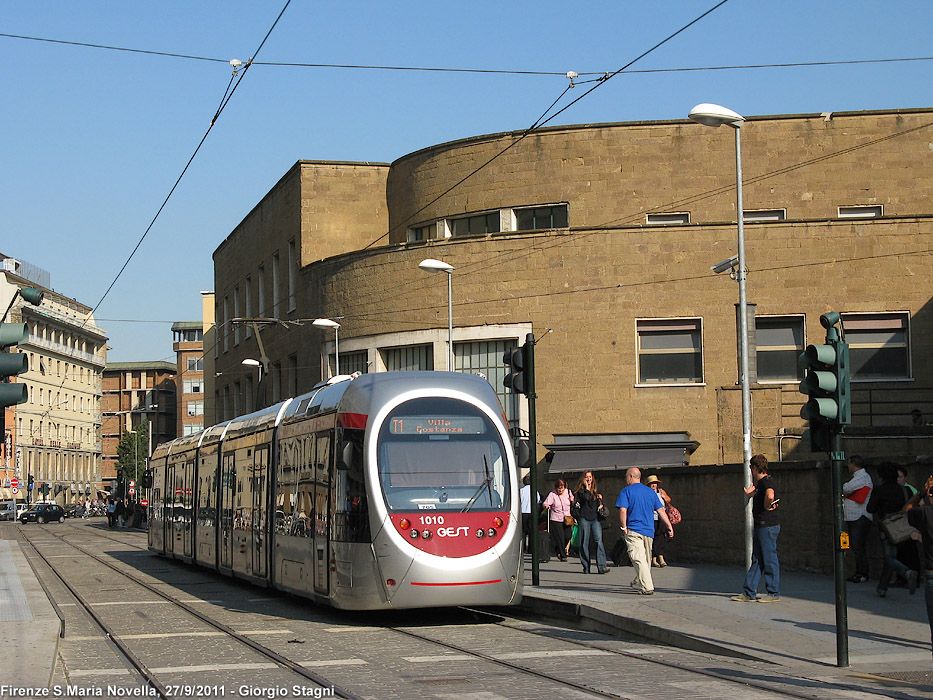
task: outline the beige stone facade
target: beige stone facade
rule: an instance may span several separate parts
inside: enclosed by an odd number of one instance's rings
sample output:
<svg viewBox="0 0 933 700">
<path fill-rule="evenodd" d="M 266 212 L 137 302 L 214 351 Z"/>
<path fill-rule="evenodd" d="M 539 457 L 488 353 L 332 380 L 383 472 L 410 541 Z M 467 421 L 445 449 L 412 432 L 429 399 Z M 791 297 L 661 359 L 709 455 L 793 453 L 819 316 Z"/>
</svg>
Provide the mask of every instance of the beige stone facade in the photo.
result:
<svg viewBox="0 0 933 700">
<path fill-rule="evenodd" d="M 436 369 L 444 368 L 447 330 L 447 276 L 425 274 L 417 265 L 427 257 L 451 264 L 455 350 L 481 341 L 519 343 L 530 330 L 541 340 L 536 347 L 538 458 L 555 433 L 685 432 L 699 444 L 689 463 L 709 465 L 741 462 L 741 408 L 736 355 L 736 283 L 709 268 L 736 253 L 735 157 L 733 131 L 677 121 L 548 128 L 522 139 L 519 132 L 478 137 L 427 148 L 386 165 L 298 163 L 214 253 L 218 330 L 215 358 L 218 421 L 250 408 L 257 376 L 240 361 L 258 357 L 258 343 L 234 317 L 275 317 L 262 331 L 273 400 L 306 389 L 334 369 L 321 365 L 334 351 L 334 336 L 309 325 L 317 317 L 339 320 L 339 352 L 370 371 L 392 368 L 393 348 L 425 345 Z M 775 459 L 811 459 L 799 412 L 803 401 L 792 360 L 807 344 L 824 342 L 820 313 L 840 311 L 860 370 L 853 385 L 853 438 L 867 455 L 917 457 L 933 448 L 927 426 L 912 427 L 910 411 L 917 408 L 933 416 L 931 353 L 933 214 L 928 194 L 933 184 L 933 109 L 749 118 L 742 130 L 748 302 L 753 305 L 753 450 Z M 527 225 L 530 208 L 567 217 L 558 225 Z M 464 234 L 465 220 L 494 230 Z M 288 268 L 290 244 L 301 252 Z M 680 364 L 665 375 L 672 358 Z"/>
</svg>

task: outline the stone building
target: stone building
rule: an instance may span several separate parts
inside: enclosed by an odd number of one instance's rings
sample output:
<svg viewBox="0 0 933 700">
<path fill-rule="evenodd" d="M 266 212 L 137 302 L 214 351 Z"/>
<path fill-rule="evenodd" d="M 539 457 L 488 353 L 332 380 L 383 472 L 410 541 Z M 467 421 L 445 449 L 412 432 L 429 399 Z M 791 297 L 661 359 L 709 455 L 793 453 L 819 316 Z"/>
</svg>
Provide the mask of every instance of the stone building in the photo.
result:
<svg viewBox="0 0 933 700">
<path fill-rule="evenodd" d="M 91 307 L 53 291 L 49 273 L 24 261 L 0 255 L 3 270 L 0 274 L 0 303 L 5 310 L 13 300 L 6 322 L 26 324 L 28 339 L 11 350 L 28 356 L 28 370 L 14 379 L 27 385 L 27 402 L 6 408 L 4 441 L 0 466 L 0 500 L 15 499 L 20 501 L 53 500 L 61 504 L 82 500 L 102 487 L 101 440 L 101 379 L 106 360 L 106 332 L 95 323 Z M 25 287 L 35 287 L 45 292 L 40 305 L 25 304 L 15 291 Z M 10 485 L 15 477 L 19 482 L 18 493 L 14 494 Z M 32 477 L 33 491 L 27 488 Z"/>
<path fill-rule="evenodd" d="M 241 361 L 265 358 L 266 397 L 271 401 L 301 392 L 335 371 L 338 348 L 340 372 L 447 368 L 448 277 L 422 272 L 418 262 L 431 257 L 451 265 L 454 370 L 482 373 L 492 382 L 516 428 L 527 428 L 526 405 L 503 388 L 502 352 L 535 334 L 538 460 L 550 450 L 567 470 L 588 466 L 741 464 L 741 405 L 737 365 L 737 284 L 710 267 L 736 253 L 735 155 L 732 134 L 683 120 L 571 126 L 480 136 L 425 148 L 389 164 L 298 161 L 214 252 L 217 337 L 213 347 L 214 375 L 206 379 L 219 421 L 255 408 L 259 376 Z M 929 453 L 932 435 L 926 426 L 912 426 L 911 410 L 933 413 L 931 296 L 933 109 L 749 117 L 742 128 L 747 279 L 750 322 L 753 450 L 776 460 L 813 460 L 804 431 L 796 356 L 809 344 L 824 342 L 819 316 L 830 309 L 841 312 L 853 362 L 853 425 L 846 440 L 864 454 L 912 458 Z M 340 323 L 336 333 L 310 325 L 318 317 Z M 258 325 L 232 321 L 243 318 L 263 319 Z"/>
</svg>

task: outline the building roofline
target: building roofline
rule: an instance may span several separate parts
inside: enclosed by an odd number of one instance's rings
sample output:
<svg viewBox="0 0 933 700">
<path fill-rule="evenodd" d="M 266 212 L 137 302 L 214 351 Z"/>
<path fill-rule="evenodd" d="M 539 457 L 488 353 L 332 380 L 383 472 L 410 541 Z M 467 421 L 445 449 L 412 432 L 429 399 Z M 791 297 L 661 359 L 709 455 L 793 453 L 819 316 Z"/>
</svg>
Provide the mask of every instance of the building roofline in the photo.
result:
<svg viewBox="0 0 933 700">
<path fill-rule="evenodd" d="M 177 373 L 177 364 L 160 360 L 152 361 L 122 362 L 108 362 L 103 372 L 114 371 L 151 370 L 160 369 Z"/>
</svg>

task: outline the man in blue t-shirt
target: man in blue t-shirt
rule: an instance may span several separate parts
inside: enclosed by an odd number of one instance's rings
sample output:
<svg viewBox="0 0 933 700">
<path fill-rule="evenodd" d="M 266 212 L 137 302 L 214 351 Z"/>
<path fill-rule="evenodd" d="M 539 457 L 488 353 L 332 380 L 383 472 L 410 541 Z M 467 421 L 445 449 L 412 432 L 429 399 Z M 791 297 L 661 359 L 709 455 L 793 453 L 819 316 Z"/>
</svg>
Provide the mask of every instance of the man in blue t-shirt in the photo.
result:
<svg viewBox="0 0 933 700">
<path fill-rule="evenodd" d="M 626 471 L 626 488 L 621 491 L 615 506 L 619 508 L 620 523 L 629 556 L 635 569 L 635 579 L 632 585 L 643 595 L 652 595 L 654 591 L 650 562 L 653 538 L 655 531 L 654 513 L 657 512 L 660 519 L 666 525 L 669 539 L 673 537 L 673 529 L 658 493 L 649 487 L 641 483 L 641 471 L 634 467 Z"/>
</svg>

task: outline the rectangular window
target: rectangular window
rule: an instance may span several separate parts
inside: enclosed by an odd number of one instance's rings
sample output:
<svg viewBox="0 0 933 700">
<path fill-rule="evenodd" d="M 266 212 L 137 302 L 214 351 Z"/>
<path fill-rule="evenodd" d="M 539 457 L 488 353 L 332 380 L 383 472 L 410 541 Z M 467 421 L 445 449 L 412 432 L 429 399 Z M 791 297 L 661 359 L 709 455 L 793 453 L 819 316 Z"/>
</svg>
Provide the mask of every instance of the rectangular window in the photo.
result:
<svg viewBox="0 0 933 700">
<path fill-rule="evenodd" d="M 521 231 L 528 230 L 564 228 L 568 227 L 568 204 L 515 210 L 517 230 Z"/>
<path fill-rule="evenodd" d="M 481 235 L 500 231 L 500 217 L 498 212 L 491 213 L 482 214 L 450 220 L 450 225 L 451 235 L 455 237 L 473 235 Z"/>
<path fill-rule="evenodd" d="M 183 382 L 183 394 L 196 394 L 203 393 L 203 379 L 185 379 Z"/>
<path fill-rule="evenodd" d="M 257 316 L 262 317 L 268 313 L 266 306 L 266 302 L 265 283 L 266 283 L 264 266 L 260 265 L 258 269 L 257 292 L 258 295 Z"/>
<path fill-rule="evenodd" d="M 757 348 L 757 373 L 759 381 L 775 381 L 792 382 L 801 380 L 803 373 L 798 364 L 798 358 L 804 348 L 804 316 L 787 316 L 785 317 L 756 317 L 755 321 L 756 329 L 755 340 Z"/>
<path fill-rule="evenodd" d="M 203 371 L 203 355 L 198 357 L 187 357 L 187 371 Z"/>
<path fill-rule="evenodd" d="M 426 225 L 408 229 L 408 242 L 415 242 L 433 239 L 436 229 L 436 223 L 432 223 Z"/>
<path fill-rule="evenodd" d="M 368 373 L 368 353 L 365 351 L 340 353 L 340 374 L 352 374 L 356 372 L 363 374 Z M 333 371 L 336 372 L 335 359 L 333 355 L 330 355 L 328 360 Z"/>
<path fill-rule="evenodd" d="M 874 380 L 910 378 L 909 337 L 909 315 L 906 311 L 894 313 L 860 314 L 842 314 L 842 321 L 845 332 L 845 340 L 849 345 L 851 375 L 853 379 Z"/>
<path fill-rule="evenodd" d="M 272 318 L 279 318 L 281 301 L 280 292 L 280 260 L 279 253 L 275 252 L 272 257 Z"/>
<path fill-rule="evenodd" d="M 763 209 L 761 210 L 745 210 L 743 213 L 743 220 L 746 222 L 773 221 L 782 221 L 786 219 L 786 209 Z"/>
<path fill-rule="evenodd" d="M 252 281 L 249 275 L 245 279 L 244 304 L 244 313 L 246 318 L 252 318 Z M 248 339 L 252 337 L 252 326 L 248 323 L 245 328 L 245 337 Z"/>
<path fill-rule="evenodd" d="M 227 296 L 224 296 L 222 303 L 222 314 L 221 325 L 223 337 L 223 351 L 228 353 L 229 347 L 229 332 L 230 328 L 228 323 L 229 317 L 229 301 Z"/>
<path fill-rule="evenodd" d="M 690 216 L 689 212 L 672 212 L 668 213 L 650 213 L 646 215 L 646 222 L 649 224 L 658 224 L 662 225 L 677 224 L 686 224 L 690 223 Z"/>
<path fill-rule="evenodd" d="M 240 318 L 240 289 L 238 285 L 234 287 L 233 294 L 233 318 Z M 234 336 L 234 347 L 240 344 L 240 324 L 236 323 L 233 330 Z"/>
<path fill-rule="evenodd" d="M 501 361 L 505 352 L 514 350 L 518 345 L 517 339 L 497 340 L 454 343 L 454 371 L 483 375 L 494 389 L 505 412 L 510 426 L 519 426 L 519 395 L 506 388 L 503 382 L 509 368 Z"/>
<path fill-rule="evenodd" d="M 701 319 L 665 319 L 663 320 L 637 320 L 638 384 L 669 384 L 702 383 L 702 362 Z"/>
<path fill-rule="evenodd" d="M 838 218 L 873 218 L 883 216 L 883 205 L 855 205 L 853 206 L 838 206 Z"/>
<path fill-rule="evenodd" d="M 204 403 L 201 399 L 201 401 L 188 401 L 186 404 L 186 411 L 188 416 L 203 416 L 204 410 Z"/>
<path fill-rule="evenodd" d="M 433 345 L 420 345 L 387 349 L 383 351 L 386 369 L 388 371 L 396 371 L 433 370 Z"/>
<path fill-rule="evenodd" d="M 203 429 L 203 425 L 200 423 L 189 423 L 187 424 L 183 424 L 183 435 L 186 436 L 195 434 L 199 432 Z"/>
<path fill-rule="evenodd" d="M 288 258 L 287 262 L 288 268 L 287 272 L 288 276 L 288 311 L 295 311 L 297 304 L 297 287 L 298 265 L 296 246 L 295 240 L 293 240 L 288 242 Z"/>
</svg>

